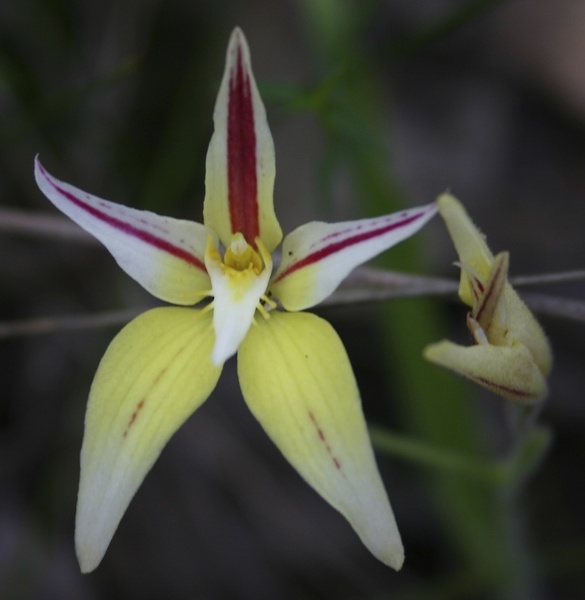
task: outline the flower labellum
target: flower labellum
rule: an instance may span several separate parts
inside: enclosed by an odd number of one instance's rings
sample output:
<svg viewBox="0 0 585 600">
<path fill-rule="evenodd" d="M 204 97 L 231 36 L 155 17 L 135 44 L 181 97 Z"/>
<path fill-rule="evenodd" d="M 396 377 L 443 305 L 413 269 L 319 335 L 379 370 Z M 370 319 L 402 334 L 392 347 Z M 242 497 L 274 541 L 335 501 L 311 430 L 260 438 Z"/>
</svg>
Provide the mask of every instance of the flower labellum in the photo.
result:
<svg viewBox="0 0 585 600">
<path fill-rule="evenodd" d="M 464 347 L 445 340 L 427 346 L 424 351 L 425 358 L 465 376 L 502 397 L 522 403 L 535 403 L 545 398 L 548 392 L 546 378 L 551 369 L 552 357 L 548 341 L 542 329 L 530 311 L 519 297 L 508 281 L 509 253 L 503 252 L 494 257 L 488 248 L 482 235 L 472 222 L 462 205 L 452 195 L 444 194 L 437 199 L 438 209 L 448 229 L 458 253 L 461 272 L 459 296 L 471 309 L 467 316 L 467 324 L 474 342 L 472 347 Z"/>
<path fill-rule="evenodd" d="M 385 564 L 399 570 L 404 557 L 401 539 L 372 451 L 354 375 L 342 342 L 327 321 L 303 311 L 328 297 L 352 269 L 417 232 L 437 212 L 434 204 L 381 217 L 333 224 L 314 222 L 299 227 L 283 240 L 283 260 L 274 273 L 272 254 L 283 238 L 273 205 L 275 169 L 274 149 L 264 107 L 253 76 L 248 46 L 241 30 L 236 27 L 229 42 L 226 64 L 214 112 L 214 131 L 207 155 L 203 225 L 125 207 L 89 194 L 52 177 L 36 158 L 34 175 L 41 190 L 53 204 L 104 244 L 122 269 L 157 298 L 178 306 L 156 307 L 133 320 L 113 339 L 100 364 L 91 387 L 86 416 L 75 532 L 77 554 L 83 573 L 97 568 L 130 501 L 170 437 L 213 392 L 225 361 L 237 353 L 242 394 L 252 413 L 289 462 L 322 497 L 343 514 L 372 553 Z M 206 297 L 212 300 L 202 308 L 193 307 Z"/>
</svg>

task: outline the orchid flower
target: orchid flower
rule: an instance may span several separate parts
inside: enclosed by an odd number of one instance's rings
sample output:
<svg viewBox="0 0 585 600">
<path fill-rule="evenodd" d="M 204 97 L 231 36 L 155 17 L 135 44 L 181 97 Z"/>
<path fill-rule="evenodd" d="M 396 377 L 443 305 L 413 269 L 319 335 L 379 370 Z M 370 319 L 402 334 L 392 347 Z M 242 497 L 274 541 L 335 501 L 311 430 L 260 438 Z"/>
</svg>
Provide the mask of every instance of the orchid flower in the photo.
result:
<svg viewBox="0 0 585 600">
<path fill-rule="evenodd" d="M 453 370 L 505 398 L 524 403 L 533 403 L 542 400 L 547 394 L 546 378 L 551 369 L 552 357 L 549 343 L 540 325 L 507 280 L 509 259 L 509 252 L 502 252 L 494 257 L 487 246 L 484 237 L 475 226 L 461 204 L 452 195 L 444 194 L 437 199 L 438 210 L 445 222 L 459 256 L 460 277 L 459 296 L 471 309 L 467 316 L 467 323 L 475 345 L 466 348 L 446 340 L 427 346 L 423 354 L 428 360 Z"/>
<path fill-rule="evenodd" d="M 348 520 L 369 550 L 385 564 L 399 570 L 403 562 L 403 547 L 389 501 L 377 468 L 361 406 L 357 384 L 343 344 L 331 326 L 321 318 L 305 312 L 331 294 L 353 268 L 415 233 L 437 212 L 434 204 L 381 217 L 331 224 L 315 221 L 299 227 L 283 240 L 281 265 L 273 272 L 273 253 L 283 236 L 273 208 L 274 149 L 264 107 L 253 76 L 248 46 L 241 29 L 235 29 L 228 45 L 226 65 L 214 111 L 214 131 L 207 155 L 203 225 L 133 209 L 98 198 L 52 177 L 36 158 L 35 176 L 40 189 L 54 205 L 105 244 L 122 269 L 157 298 L 179 306 L 154 308 L 133 320 L 113 339 L 99 366 L 91 388 L 86 415 L 76 520 L 76 549 L 82 572 L 90 572 L 99 564 L 130 501 L 170 437 L 209 396 L 217 384 L 224 362 L 237 352 L 240 387 L 251 412 L 288 461 L 313 488 Z"/>
</svg>

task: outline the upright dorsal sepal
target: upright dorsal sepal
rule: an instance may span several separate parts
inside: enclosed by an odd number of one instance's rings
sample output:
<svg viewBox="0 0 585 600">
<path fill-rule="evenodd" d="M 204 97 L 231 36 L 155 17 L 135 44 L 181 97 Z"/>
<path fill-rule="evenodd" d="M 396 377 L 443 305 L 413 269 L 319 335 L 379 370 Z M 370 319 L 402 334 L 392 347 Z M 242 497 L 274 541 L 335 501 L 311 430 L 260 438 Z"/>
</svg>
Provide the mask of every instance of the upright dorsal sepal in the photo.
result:
<svg viewBox="0 0 585 600">
<path fill-rule="evenodd" d="M 275 173 L 274 147 L 266 116 L 266 112 L 258 91 L 252 70 L 248 45 L 241 30 L 237 27 L 232 34 L 227 52 L 225 69 L 214 112 L 214 131 L 207 154 L 206 171 L 206 192 L 204 210 L 204 220 L 207 226 L 217 232 L 221 241 L 226 247 L 230 244 L 233 234 L 241 233 L 249 244 L 255 246 L 255 238 L 260 238 L 268 250 L 272 251 L 281 241 L 282 233 L 273 209 L 273 193 Z"/>
</svg>

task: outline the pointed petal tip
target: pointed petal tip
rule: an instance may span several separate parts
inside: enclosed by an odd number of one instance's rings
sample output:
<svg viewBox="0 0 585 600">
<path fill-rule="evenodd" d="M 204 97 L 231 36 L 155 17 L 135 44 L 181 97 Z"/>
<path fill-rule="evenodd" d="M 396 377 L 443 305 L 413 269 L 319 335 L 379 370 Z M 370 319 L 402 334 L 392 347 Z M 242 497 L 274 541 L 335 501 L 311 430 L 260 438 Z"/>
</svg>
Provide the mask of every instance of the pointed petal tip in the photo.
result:
<svg viewBox="0 0 585 600">
<path fill-rule="evenodd" d="M 90 573 L 96 569 L 100 564 L 108 548 L 113 535 L 109 533 L 110 528 L 101 526 L 91 514 L 91 518 L 87 518 L 87 512 L 81 513 L 78 500 L 75 528 L 75 550 L 81 573 L 86 574 Z"/>
<path fill-rule="evenodd" d="M 459 201 L 448 191 L 441 193 L 437 198 L 435 203 L 438 205 L 459 204 Z"/>
<path fill-rule="evenodd" d="M 246 39 L 244 34 L 243 31 L 240 26 L 235 26 L 233 30 L 232 31 L 230 38 L 230 44 L 233 43 L 241 43 L 241 41 Z"/>
<path fill-rule="evenodd" d="M 228 43 L 228 47 L 227 51 L 228 61 L 235 55 L 234 50 L 239 48 L 242 52 L 244 59 L 245 66 L 249 66 L 249 49 L 246 37 L 242 29 L 238 26 L 236 26 L 231 33 L 230 38 Z"/>
<path fill-rule="evenodd" d="M 442 345 L 449 342 L 446 340 L 440 340 L 442 341 L 432 343 L 425 346 L 422 352 L 422 355 L 425 359 L 435 363 L 438 362 L 440 354 L 442 349 Z"/>
<path fill-rule="evenodd" d="M 384 564 L 399 572 L 404 562 L 404 549 L 400 533 L 396 523 L 395 517 L 384 488 L 376 486 L 374 482 L 370 482 L 369 487 L 371 494 L 370 502 L 365 506 L 361 506 L 349 520 L 352 526 L 368 550 L 379 560 Z M 373 490 L 378 487 L 378 491 Z"/>
<path fill-rule="evenodd" d="M 79 566 L 80 570 L 82 574 L 88 574 L 94 571 L 98 567 L 101 562 L 103 555 L 99 556 L 95 553 L 85 548 L 80 548 L 76 543 L 76 553 Z"/>
<path fill-rule="evenodd" d="M 400 571 L 404 563 L 405 557 L 404 549 L 400 535 L 393 516 L 391 520 L 385 522 L 379 521 L 375 531 L 371 531 L 367 533 L 358 529 L 356 531 L 367 549 L 379 560 L 384 564 L 396 571 Z"/>
<path fill-rule="evenodd" d="M 396 545 L 393 545 L 388 553 L 386 558 L 382 562 L 396 571 L 400 571 L 403 566 L 405 558 L 404 549 L 402 543 Z"/>
<path fill-rule="evenodd" d="M 34 158 L 34 171 L 35 179 L 38 185 L 42 188 L 42 181 L 41 177 L 47 178 L 47 173 L 42 164 L 40 160 L 40 155 L 37 153 Z"/>
</svg>

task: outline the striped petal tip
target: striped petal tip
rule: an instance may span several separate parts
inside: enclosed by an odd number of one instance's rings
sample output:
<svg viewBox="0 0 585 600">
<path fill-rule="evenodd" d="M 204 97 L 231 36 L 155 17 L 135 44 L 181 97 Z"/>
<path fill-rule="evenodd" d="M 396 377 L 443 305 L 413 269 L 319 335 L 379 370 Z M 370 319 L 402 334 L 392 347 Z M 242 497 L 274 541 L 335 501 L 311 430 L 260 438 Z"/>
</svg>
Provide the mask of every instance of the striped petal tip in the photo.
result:
<svg viewBox="0 0 585 600">
<path fill-rule="evenodd" d="M 252 413 L 287 460 L 316 491 L 346 518 L 369 550 L 381 561 L 397 570 L 401 568 L 404 558 L 403 547 L 393 513 L 376 465 L 363 414 L 358 390 L 348 357 L 338 336 L 327 322 L 314 315 L 306 313 L 284 313 L 273 311 L 268 319 L 261 319 L 250 329 L 238 352 L 238 372 L 243 395 Z"/>
<path fill-rule="evenodd" d="M 249 48 L 241 30 L 237 27 L 232 34 L 228 47 L 224 72 L 214 111 L 214 131 L 208 150 L 206 166 L 206 192 L 204 206 L 204 223 L 216 232 L 224 246 L 230 245 L 232 234 L 241 233 L 249 244 L 255 246 L 255 239 L 260 238 L 270 253 L 282 240 L 282 232 L 273 209 L 273 193 L 275 174 L 275 159 L 273 142 L 266 116 L 266 112 L 258 91 L 252 70 Z"/>
<path fill-rule="evenodd" d="M 271 282 L 270 289 L 273 298 L 278 300 L 286 310 L 297 311 L 312 307 L 330 295 L 353 269 L 414 234 L 424 226 L 436 213 L 436 204 L 431 204 L 427 206 L 406 210 L 382 217 L 330 224 L 321 222 L 314 222 L 301 226 L 285 237 L 283 244 L 282 261 Z"/>
<path fill-rule="evenodd" d="M 106 246 L 121 268 L 153 295 L 165 301 L 181 305 L 191 305 L 201 300 L 210 289 L 210 281 L 205 269 L 204 260 L 205 243 L 210 233 L 202 224 L 160 216 L 151 212 L 134 209 L 99 198 L 61 181 L 49 174 L 37 157 L 35 161 L 35 176 L 37 184 L 46 197 L 60 210 Z"/>
<path fill-rule="evenodd" d="M 494 257 L 487 246 L 484 237 L 475 226 L 462 206 L 454 197 L 444 194 L 438 200 L 439 211 L 446 224 L 459 256 L 461 275 L 459 293 L 462 300 L 471 307 L 466 321 L 475 345 L 471 347 L 460 346 L 448 341 L 444 341 L 428 346 L 424 351 L 425 358 L 469 378 L 502 397 L 524 403 L 535 403 L 545 398 L 548 392 L 546 380 L 552 366 L 552 354 L 544 331 L 508 281 L 509 253 L 503 252 Z"/>
</svg>

